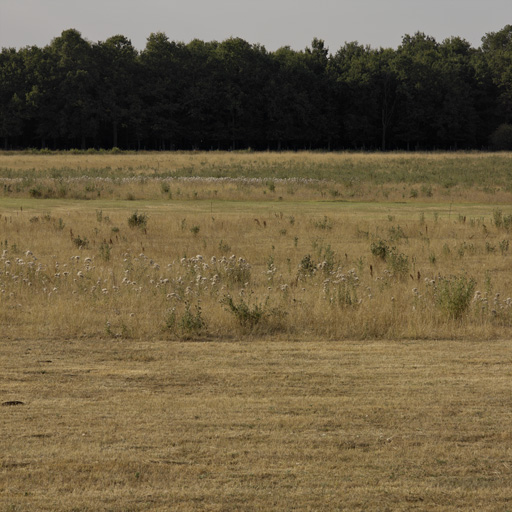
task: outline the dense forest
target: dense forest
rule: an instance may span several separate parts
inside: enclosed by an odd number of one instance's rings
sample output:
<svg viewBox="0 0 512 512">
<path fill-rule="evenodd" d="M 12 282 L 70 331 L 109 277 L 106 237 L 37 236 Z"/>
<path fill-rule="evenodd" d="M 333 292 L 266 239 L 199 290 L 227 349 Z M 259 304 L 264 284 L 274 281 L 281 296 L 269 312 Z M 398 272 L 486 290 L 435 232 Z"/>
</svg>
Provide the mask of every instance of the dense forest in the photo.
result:
<svg viewBox="0 0 512 512">
<path fill-rule="evenodd" d="M 151 33 L 143 50 L 138 52 L 126 37 L 117 35 L 98 43 L 89 42 L 75 29 L 66 30 L 46 47 L 3 48 L 0 55 L 0 147 L 7 149 L 34 148 L 67 149 L 71 148 L 172 149 L 365 149 L 369 150 L 502 149 L 512 149 L 512 24 L 499 31 L 486 34 L 479 48 L 474 48 L 464 39 L 453 37 L 440 42 L 425 34 L 406 35 L 397 49 L 374 48 L 351 41 L 332 54 L 321 39 L 313 39 L 311 46 L 300 52 L 285 46 L 273 52 L 239 38 L 231 38 L 222 42 L 194 40 L 187 44 L 170 40 L 164 33 Z"/>
</svg>

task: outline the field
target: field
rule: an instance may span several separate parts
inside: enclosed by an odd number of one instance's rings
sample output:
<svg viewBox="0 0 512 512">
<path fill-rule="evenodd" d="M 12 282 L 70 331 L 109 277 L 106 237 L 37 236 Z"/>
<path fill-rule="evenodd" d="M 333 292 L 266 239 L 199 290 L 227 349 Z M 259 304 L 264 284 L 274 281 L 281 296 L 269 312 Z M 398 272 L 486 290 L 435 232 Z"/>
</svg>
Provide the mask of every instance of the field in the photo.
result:
<svg viewBox="0 0 512 512">
<path fill-rule="evenodd" d="M 4 369 L 0 382 L 1 422 L 0 505 L 12 510 L 510 510 L 512 400 L 507 386 L 511 376 L 512 277 L 509 242 L 512 225 L 512 154 L 495 154 L 133 153 L 0 153 L 0 360 Z"/>
</svg>

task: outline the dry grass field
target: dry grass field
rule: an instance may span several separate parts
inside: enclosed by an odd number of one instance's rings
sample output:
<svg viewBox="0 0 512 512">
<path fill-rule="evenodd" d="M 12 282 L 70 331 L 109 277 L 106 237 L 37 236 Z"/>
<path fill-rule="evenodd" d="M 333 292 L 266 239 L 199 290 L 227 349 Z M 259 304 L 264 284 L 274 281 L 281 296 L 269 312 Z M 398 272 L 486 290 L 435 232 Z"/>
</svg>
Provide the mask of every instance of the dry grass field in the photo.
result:
<svg viewBox="0 0 512 512">
<path fill-rule="evenodd" d="M 475 202 L 508 203 L 512 202 L 512 177 L 510 173 L 511 153 L 393 153 L 380 154 L 295 152 L 291 153 L 214 152 L 133 153 L 85 152 L 72 151 L 56 153 L 26 152 L 20 153 L 0 151 L 0 197 L 14 197 L 121 200 L 226 200 L 277 201 L 331 200 L 392 202 L 396 201 L 429 202 Z"/>
<path fill-rule="evenodd" d="M 0 318 L 5 338 L 33 337 L 44 338 L 95 337 L 138 339 L 222 339 L 235 335 L 290 338 L 315 337 L 326 339 L 425 339 L 452 338 L 493 339 L 507 334 L 512 324 L 512 255 L 509 244 L 512 215 L 509 207 L 505 206 L 320 202 L 233 202 L 219 201 L 127 202 L 16 199 L 4 200 L 0 216 Z"/>
<path fill-rule="evenodd" d="M 23 405 L 1 407 L 0 510 L 13 511 L 156 511 L 357 510 L 364 511 L 431 510 L 511 511 L 512 451 L 511 341 L 473 342 L 468 340 L 332 342 L 310 340 L 306 342 L 259 341 L 193 342 L 70 339 L 54 341 L 33 339 L 0 344 L 2 399 L 23 401 Z"/>
<path fill-rule="evenodd" d="M 202 153 L 89 154 L 0 153 L 0 432 L 0 510 L 23 511 L 362 510 L 512 510 L 511 394 L 512 254 L 509 244 L 512 227 L 512 154 L 407 155 Z"/>
</svg>

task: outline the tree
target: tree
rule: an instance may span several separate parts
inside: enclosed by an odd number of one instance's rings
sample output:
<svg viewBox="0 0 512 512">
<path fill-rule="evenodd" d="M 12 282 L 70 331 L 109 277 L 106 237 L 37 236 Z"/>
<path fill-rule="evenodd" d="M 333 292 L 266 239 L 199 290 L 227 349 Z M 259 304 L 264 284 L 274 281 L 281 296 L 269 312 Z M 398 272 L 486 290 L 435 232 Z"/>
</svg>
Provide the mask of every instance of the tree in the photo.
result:
<svg viewBox="0 0 512 512">
<path fill-rule="evenodd" d="M 22 57 L 15 49 L 3 48 L 0 54 L 0 135 L 4 140 L 4 149 L 8 149 L 8 144 L 9 138 L 13 139 L 23 133 L 23 122 L 25 107 L 26 77 L 25 68 Z"/>
<path fill-rule="evenodd" d="M 482 39 L 482 51 L 493 77 L 493 82 L 499 89 L 502 112 L 504 122 L 512 122 L 512 25 L 506 25 L 502 30 L 486 34 Z"/>
<path fill-rule="evenodd" d="M 158 149 L 166 149 L 166 147 L 172 147 L 180 133 L 179 113 L 180 73 L 181 55 L 186 47 L 181 43 L 171 42 L 163 32 L 153 33 L 148 37 L 145 49 L 141 52 L 140 59 L 144 80 L 141 91 L 142 100 L 145 105 L 145 122 L 147 133 Z"/>
<path fill-rule="evenodd" d="M 216 57 L 220 65 L 217 84 L 220 96 L 220 123 L 218 135 L 219 139 L 229 140 L 232 149 L 236 149 L 237 145 L 241 143 L 247 145 L 261 140 L 264 132 L 263 125 L 264 100 L 262 94 L 265 82 L 264 77 L 268 59 L 266 49 L 259 45 L 252 45 L 240 38 L 229 38 L 218 45 L 216 49 Z"/>
<path fill-rule="evenodd" d="M 272 73 L 267 90 L 266 115 L 268 120 L 267 133 L 267 140 L 277 143 L 277 149 L 281 150 L 283 144 L 290 145 L 295 148 L 303 140 L 307 125 L 310 108 L 308 89 L 308 71 L 305 65 L 303 53 L 294 51 L 288 47 L 282 47 L 272 55 Z"/>
<path fill-rule="evenodd" d="M 436 68 L 440 74 L 439 84 L 442 92 L 443 100 L 435 122 L 439 144 L 445 147 L 453 149 L 461 147 L 474 147 L 478 130 L 478 117 L 475 106 L 477 85 L 475 71 L 472 65 L 472 56 L 474 52 L 468 42 L 460 38 L 448 38 L 439 46 L 440 58 Z"/>
<path fill-rule="evenodd" d="M 434 38 L 419 32 L 413 36 L 405 35 L 397 51 L 395 62 L 395 67 L 399 83 L 398 93 L 400 104 L 400 115 L 397 126 L 397 139 L 409 149 L 411 145 L 415 147 L 434 147 L 438 141 L 435 120 L 443 102 L 443 97 L 441 83 L 441 75 L 438 69 L 438 65 L 440 57 L 439 45 Z"/>
<path fill-rule="evenodd" d="M 81 148 L 85 148 L 87 138 L 93 138 L 97 135 L 99 108 L 98 94 L 99 88 L 97 70 L 94 64 L 91 45 L 83 39 L 77 30 L 69 29 L 53 40 L 49 47 L 45 48 L 34 69 L 36 77 L 31 99 L 35 105 L 40 107 L 38 133 L 43 139 L 47 134 L 55 138 L 59 136 L 75 145 L 79 140 Z"/>
<path fill-rule="evenodd" d="M 392 50 L 375 50 L 368 46 L 363 46 L 354 41 L 344 45 L 332 58 L 330 64 L 331 72 L 335 78 L 338 95 L 343 104 L 341 111 L 346 142 L 355 148 L 368 147 L 386 149 L 388 140 L 388 133 L 394 117 L 396 98 L 397 78 L 392 66 L 392 61 L 394 54 Z"/>
<path fill-rule="evenodd" d="M 334 109 L 334 100 L 335 90 L 332 85 L 331 78 L 329 74 L 329 50 L 325 45 L 324 41 L 315 37 L 311 44 L 311 48 L 306 48 L 304 54 L 304 60 L 308 73 L 303 77 L 306 81 L 309 107 L 306 136 L 310 146 L 315 145 L 325 146 L 325 143 L 330 148 L 336 123 L 336 115 Z"/>
<path fill-rule="evenodd" d="M 130 40 L 121 35 L 116 35 L 94 46 L 95 61 L 99 74 L 99 94 L 101 107 L 101 120 L 105 123 L 110 125 L 112 130 L 112 147 L 119 146 L 118 140 L 119 126 L 127 128 L 140 112 L 139 104 L 140 102 L 136 84 L 137 67 L 137 52 L 132 45 Z"/>
</svg>

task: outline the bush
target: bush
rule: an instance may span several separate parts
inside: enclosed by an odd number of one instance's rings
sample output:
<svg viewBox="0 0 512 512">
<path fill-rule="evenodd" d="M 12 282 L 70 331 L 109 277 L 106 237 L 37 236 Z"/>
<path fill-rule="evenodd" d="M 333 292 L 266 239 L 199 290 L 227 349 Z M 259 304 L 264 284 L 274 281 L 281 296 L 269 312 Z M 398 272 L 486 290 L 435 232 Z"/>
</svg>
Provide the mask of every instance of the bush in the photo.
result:
<svg viewBox="0 0 512 512">
<path fill-rule="evenodd" d="M 246 283 L 249 283 L 251 279 L 251 265 L 243 258 L 239 257 L 238 259 L 233 255 L 229 258 L 223 258 L 219 261 L 218 272 L 222 279 L 229 284 L 246 286 Z"/>
<path fill-rule="evenodd" d="M 109 244 L 105 241 L 103 242 L 102 242 L 99 248 L 100 257 L 106 262 L 110 261 L 111 253 L 111 249 Z"/>
<path fill-rule="evenodd" d="M 74 244 L 77 248 L 82 249 L 88 248 L 89 244 L 89 243 L 86 237 L 82 238 L 81 238 L 79 234 L 77 237 L 72 239 Z"/>
<path fill-rule="evenodd" d="M 42 192 L 40 188 L 38 187 L 34 187 L 29 190 L 29 193 L 32 198 L 41 198 L 42 196 Z"/>
<path fill-rule="evenodd" d="M 139 214 L 136 210 L 128 219 L 128 225 L 132 228 L 138 227 L 141 228 L 146 228 L 147 224 L 147 217 L 144 213 Z"/>
<path fill-rule="evenodd" d="M 245 329 L 251 330 L 261 321 L 265 314 L 263 306 L 259 304 L 250 305 L 242 299 L 236 305 L 231 296 L 225 296 L 221 303 L 224 304 L 231 313 L 233 313 L 241 327 Z"/>
<path fill-rule="evenodd" d="M 399 278 L 403 279 L 407 277 L 409 273 L 410 266 L 408 256 L 402 253 L 398 253 L 395 249 L 389 252 L 388 264 L 389 268 L 393 275 Z"/>
<path fill-rule="evenodd" d="M 503 228 L 509 231 L 512 226 L 512 215 L 505 215 L 504 217 L 502 210 L 498 208 L 498 209 L 493 210 L 493 217 L 494 225 L 498 228 Z"/>
<path fill-rule="evenodd" d="M 307 254 L 309 255 L 304 256 L 301 261 L 299 265 L 298 274 L 299 277 L 309 276 L 313 274 L 316 270 L 316 265 L 314 261 L 312 260 L 311 255 Z"/>
<path fill-rule="evenodd" d="M 206 323 L 202 316 L 202 311 L 198 301 L 193 312 L 190 302 L 185 301 L 184 310 L 178 319 L 175 308 L 173 308 L 167 317 L 165 324 L 167 330 L 184 337 L 189 337 L 198 335 L 206 329 Z"/>
<path fill-rule="evenodd" d="M 380 240 L 377 242 L 372 242 L 371 246 L 370 248 L 373 255 L 385 261 L 388 256 L 390 252 L 390 249 L 388 245 L 385 240 Z"/>
<path fill-rule="evenodd" d="M 435 301 L 438 307 L 445 311 L 451 317 L 458 320 L 466 312 L 470 305 L 476 284 L 474 279 L 463 276 L 449 278 L 440 278 L 436 284 L 435 297 Z"/>
</svg>

